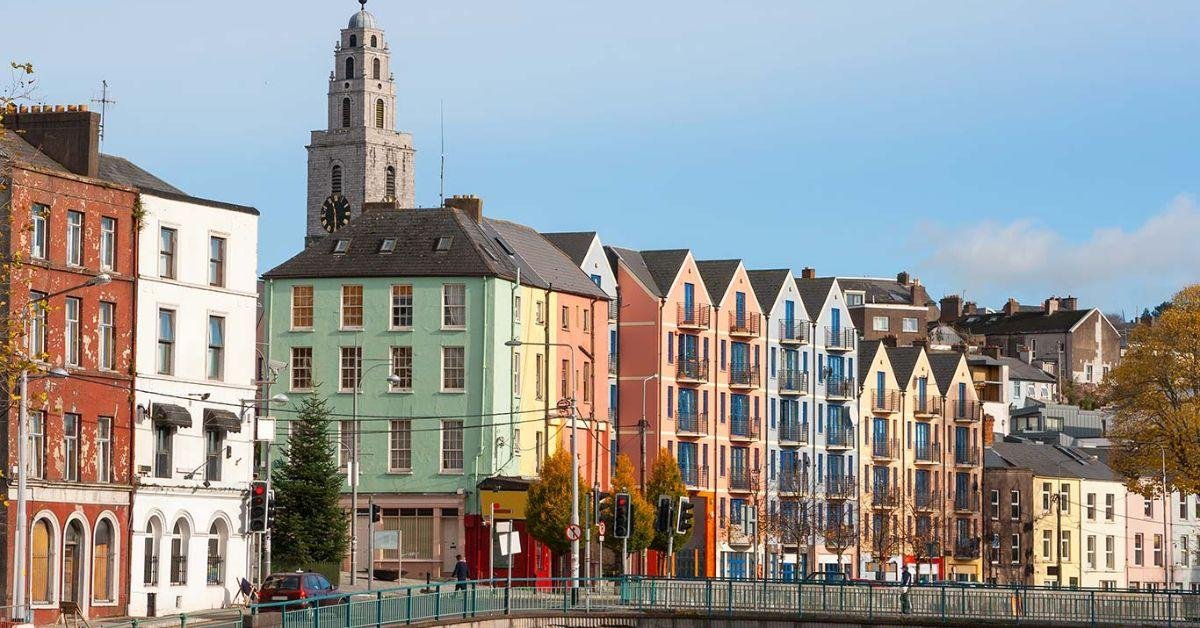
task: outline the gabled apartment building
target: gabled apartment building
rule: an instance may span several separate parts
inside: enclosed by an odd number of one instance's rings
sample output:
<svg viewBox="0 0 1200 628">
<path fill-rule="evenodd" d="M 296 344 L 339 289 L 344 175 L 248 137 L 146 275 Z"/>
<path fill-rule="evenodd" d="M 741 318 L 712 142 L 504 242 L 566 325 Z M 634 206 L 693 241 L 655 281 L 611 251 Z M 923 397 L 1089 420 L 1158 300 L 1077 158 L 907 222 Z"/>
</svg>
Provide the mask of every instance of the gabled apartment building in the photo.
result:
<svg viewBox="0 0 1200 628">
<path fill-rule="evenodd" d="M 898 346 L 906 346 L 927 338 L 928 323 L 937 318 L 937 307 L 920 280 L 903 270 L 895 278 L 837 277 L 850 317 L 864 340 L 880 340 L 890 337 L 895 338 Z"/>
<path fill-rule="evenodd" d="M 888 347 L 878 340 L 864 340 L 859 342 L 859 414 L 862 428 L 859 448 L 863 466 L 860 500 L 862 514 L 861 518 L 859 568 L 865 577 L 878 577 L 897 582 L 906 556 L 924 548 L 928 543 L 917 543 L 913 534 L 917 525 L 927 534 L 933 530 L 932 523 L 922 518 L 935 507 L 926 470 L 919 476 L 920 497 L 913 490 L 915 468 L 911 437 L 905 438 L 911 427 L 903 393 L 888 355 Z M 918 577 L 927 576 L 932 554 L 919 559 L 914 555 L 914 562 L 921 563 Z M 929 455 L 927 438 L 922 453 Z"/>
</svg>

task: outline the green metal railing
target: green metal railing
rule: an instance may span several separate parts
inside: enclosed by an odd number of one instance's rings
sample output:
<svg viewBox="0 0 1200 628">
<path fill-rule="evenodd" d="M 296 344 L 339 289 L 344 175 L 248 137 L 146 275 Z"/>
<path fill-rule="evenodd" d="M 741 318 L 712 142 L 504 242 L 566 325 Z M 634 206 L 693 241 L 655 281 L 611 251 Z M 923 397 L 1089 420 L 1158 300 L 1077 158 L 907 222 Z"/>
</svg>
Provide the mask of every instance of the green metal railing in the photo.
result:
<svg viewBox="0 0 1200 628">
<path fill-rule="evenodd" d="M 914 586 L 906 589 L 885 583 L 813 584 L 778 581 L 720 580 L 681 580 L 630 577 L 579 580 L 580 586 L 572 590 L 569 580 L 514 580 L 510 589 L 501 581 L 470 581 L 458 587 L 451 583 L 410 586 L 359 594 L 346 593 L 300 601 L 267 602 L 250 607 L 253 616 L 278 611 L 283 628 L 364 628 L 417 623 L 425 621 L 535 613 L 574 615 L 596 612 L 676 612 L 710 616 L 726 616 L 749 612 L 759 616 L 777 614 L 791 619 L 808 616 L 835 616 L 857 621 L 911 617 L 930 624 L 983 620 L 1033 625 L 1049 622 L 1077 626 L 1122 625 L 1200 626 L 1200 594 L 1171 591 L 1151 592 L 1025 587 L 964 586 L 948 584 Z"/>
</svg>

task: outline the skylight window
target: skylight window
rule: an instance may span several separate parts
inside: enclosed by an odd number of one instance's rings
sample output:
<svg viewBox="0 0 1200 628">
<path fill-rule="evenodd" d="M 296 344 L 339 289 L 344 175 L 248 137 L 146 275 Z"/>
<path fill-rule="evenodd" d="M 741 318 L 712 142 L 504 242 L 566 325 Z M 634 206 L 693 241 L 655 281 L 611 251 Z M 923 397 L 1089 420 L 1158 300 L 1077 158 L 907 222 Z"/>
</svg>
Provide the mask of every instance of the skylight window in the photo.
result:
<svg viewBox="0 0 1200 628">
<path fill-rule="evenodd" d="M 394 252 L 396 244 L 396 240 L 393 238 L 386 238 L 381 241 L 379 249 L 379 253 L 390 253 Z"/>
<path fill-rule="evenodd" d="M 449 236 L 438 237 L 435 243 L 435 251 L 447 251 L 450 249 L 452 242 L 452 238 L 453 237 Z"/>
<path fill-rule="evenodd" d="M 350 240 L 346 239 L 339 239 L 335 241 L 333 252 L 335 254 L 345 254 L 348 250 L 350 244 Z"/>
<path fill-rule="evenodd" d="M 512 256 L 515 255 L 514 251 L 510 248 L 506 242 L 500 238 L 495 238 L 495 241 L 508 256 Z"/>
</svg>

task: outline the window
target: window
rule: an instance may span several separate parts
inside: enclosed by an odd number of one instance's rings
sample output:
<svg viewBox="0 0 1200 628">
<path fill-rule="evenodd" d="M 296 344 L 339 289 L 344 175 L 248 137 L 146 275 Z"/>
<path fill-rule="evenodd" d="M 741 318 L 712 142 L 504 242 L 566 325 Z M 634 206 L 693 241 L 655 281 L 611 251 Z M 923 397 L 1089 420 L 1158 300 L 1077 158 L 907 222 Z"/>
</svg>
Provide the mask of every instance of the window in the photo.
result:
<svg viewBox="0 0 1200 628">
<path fill-rule="evenodd" d="M 1042 531 L 1042 555 L 1044 559 L 1049 559 L 1051 555 L 1052 545 L 1052 534 L 1051 530 L 1047 529 Z"/>
<path fill-rule="evenodd" d="M 569 360 L 564 359 L 561 363 L 560 378 L 560 387 L 559 394 L 560 398 L 564 398 L 571 396 L 570 385 L 570 372 L 571 364 Z"/>
<path fill-rule="evenodd" d="M 99 307 L 98 333 L 99 341 L 98 345 L 99 363 L 99 368 L 103 370 L 113 370 L 115 366 L 115 304 L 107 302 L 100 302 Z"/>
<path fill-rule="evenodd" d="M 389 166 L 386 168 L 385 185 L 385 194 L 388 199 L 395 200 L 396 198 L 396 172 L 394 166 Z"/>
<path fill-rule="evenodd" d="M 1152 499 L 1148 498 L 1144 498 L 1144 513 L 1145 517 L 1150 518 L 1154 517 L 1153 511 L 1154 513 L 1153 503 Z"/>
<path fill-rule="evenodd" d="M 158 273 L 161 278 L 172 279 L 176 279 L 177 230 L 172 228 L 162 227 L 160 230 L 160 248 Z"/>
<path fill-rule="evenodd" d="M 582 367 L 582 399 L 584 403 L 589 403 L 591 400 L 591 387 L 592 379 L 591 362 L 585 362 Z"/>
<path fill-rule="evenodd" d="M 540 430 L 535 433 L 535 460 L 536 468 L 539 472 L 542 467 L 544 453 L 542 444 L 543 434 Z"/>
<path fill-rule="evenodd" d="M 372 35 L 370 40 L 371 44 L 370 42 L 371 47 L 377 47 L 377 40 L 376 36 Z"/>
<path fill-rule="evenodd" d="M 80 415 L 73 413 L 65 413 L 63 417 L 64 445 L 63 449 L 64 481 L 79 481 L 80 456 Z"/>
<path fill-rule="evenodd" d="M 375 104 L 375 126 L 380 129 L 384 128 L 385 114 L 385 107 L 383 99 L 378 99 Z M 378 64 L 378 60 L 376 60 L 376 64 Z"/>
<path fill-rule="evenodd" d="M 873 319 L 872 327 L 874 331 L 889 331 L 890 321 L 886 316 L 875 316 Z"/>
<path fill-rule="evenodd" d="M 100 220 L 101 229 L 100 244 L 100 265 L 102 270 L 112 270 L 115 262 L 116 240 L 116 219 L 108 217 L 102 217 Z"/>
<path fill-rule="evenodd" d="M 1179 518 L 1181 520 L 1185 520 L 1188 518 L 1187 497 L 1184 493 L 1180 493 L 1178 498 Z"/>
<path fill-rule="evenodd" d="M 413 325 L 413 287 L 409 285 L 392 285 L 391 290 L 391 328 L 396 329 L 411 329 Z"/>
<path fill-rule="evenodd" d="M 591 320 L 592 314 L 591 310 L 585 309 L 582 312 L 582 327 L 583 331 L 590 331 L 591 327 Z"/>
<path fill-rule="evenodd" d="M 1115 496 L 1111 493 L 1105 494 L 1105 520 L 1110 522 L 1115 520 Z"/>
<path fill-rule="evenodd" d="M 80 323 L 81 307 L 81 300 L 76 297 L 66 297 L 64 311 L 65 324 L 64 329 L 64 357 L 67 364 L 73 366 L 80 366 L 80 353 L 82 342 L 82 332 Z"/>
<path fill-rule="evenodd" d="M 1187 535 L 1180 536 L 1180 564 L 1185 567 L 1190 566 L 1190 539 Z"/>
<path fill-rule="evenodd" d="M 1134 565 L 1141 566 L 1144 564 L 1144 541 L 1143 534 L 1137 532 L 1134 536 Z"/>
<path fill-rule="evenodd" d="M 173 429 L 170 425 L 158 424 L 154 428 L 154 476 L 160 478 L 172 478 L 173 434 Z"/>
<path fill-rule="evenodd" d="M 380 79 L 381 71 L 381 62 L 379 58 L 374 58 L 372 66 L 372 75 L 373 79 L 378 80 Z M 379 100 L 378 103 L 381 108 L 382 106 L 382 100 Z M 382 124 L 379 124 L 380 128 L 382 128 Z"/>
<path fill-rule="evenodd" d="M 408 392 L 413 390 L 413 348 L 410 346 L 393 346 L 391 349 L 391 365 L 392 373 L 400 380 L 390 384 L 390 390 Z"/>
<path fill-rule="evenodd" d="M 1059 505 L 1060 511 L 1064 514 L 1069 514 L 1071 511 L 1071 496 L 1070 485 L 1065 483 L 1060 484 Z"/>
<path fill-rule="evenodd" d="M 1066 561 L 1070 561 L 1070 543 L 1071 533 L 1067 530 L 1062 530 L 1060 538 L 1060 555 L 1062 560 Z"/>
<path fill-rule="evenodd" d="M 222 465 L 221 461 L 224 448 L 224 432 L 220 430 L 210 429 L 204 431 L 205 447 L 205 459 L 204 476 L 206 481 L 220 481 L 221 477 Z"/>
<path fill-rule="evenodd" d="M 349 38 L 349 48 L 352 48 L 357 47 L 357 36 L 352 34 Z"/>
<path fill-rule="evenodd" d="M 465 347 L 442 347 L 442 391 L 460 392 L 465 390 Z"/>
<path fill-rule="evenodd" d="M 1086 497 L 1086 516 L 1088 520 L 1095 521 L 1096 501 L 1096 493 L 1088 493 Z"/>
<path fill-rule="evenodd" d="M 96 455 L 96 478 L 98 482 L 105 483 L 110 482 L 112 478 L 112 418 L 102 416 L 97 418 Z"/>
<path fill-rule="evenodd" d="M 1086 564 L 1089 569 L 1095 569 L 1097 564 L 1096 559 L 1096 538 L 1093 534 L 1086 537 Z"/>
<path fill-rule="evenodd" d="M 1115 569 L 1115 536 L 1111 535 L 1105 536 L 1105 568 L 1109 570 Z"/>
<path fill-rule="evenodd" d="M 443 328 L 466 328 L 466 307 L 465 284 L 444 284 L 443 289 Z"/>
<path fill-rule="evenodd" d="M 221 237 L 214 236 L 210 236 L 209 241 L 209 252 L 208 281 L 210 286 L 224 287 L 225 283 L 225 268 L 226 246 L 226 239 Z"/>
<path fill-rule="evenodd" d="M 357 387 L 361 376 L 362 360 L 362 351 L 361 347 L 355 346 L 340 347 L 340 367 L 339 392 L 353 392 Z"/>
<path fill-rule="evenodd" d="M 521 297 L 518 295 L 513 295 L 513 321 L 518 324 L 521 323 L 522 316 L 521 315 Z"/>
<path fill-rule="evenodd" d="M 1000 505 L 1000 498 L 998 490 L 991 490 L 990 495 L 991 515 L 992 519 L 999 519 Z"/>
<path fill-rule="evenodd" d="M 1020 540 L 1021 538 L 1020 534 L 1011 534 L 1010 545 L 1010 562 L 1013 564 L 1020 564 L 1021 562 Z"/>
<path fill-rule="evenodd" d="M 345 68 L 344 78 L 348 80 L 355 78 L 355 71 L 354 67 L 355 65 L 353 57 L 347 57 L 344 64 Z"/>
<path fill-rule="evenodd" d="M 190 540 L 190 533 L 187 524 L 182 518 L 175 523 L 172 534 L 171 547 L 170 581 L 171 585 L 185 585 L 187 581 L 187 570 L 188 548 Z"/>
<path fill-rule="evenodd" d="M 46 293 L 36 292 L 30 292 L 30 299 L 31 306 L 33 310 L 28 327 L 27 349 L 31 357 L 36 359 L 46 352 L 48 323 L 47 325 L 48 309 L 41 301 L 46 298 Z"/>
<path fill-rule="evenodd" d="M 351 126 L 351 100 L 348 96 L 342 99 L 342 127 L 347 128 Z M 340 166 L 334 166 L 334 172 L 336 176 L 335 180 L 336 184 L 332 189 L 332 193 L 337 194 L 341 194 L 340 175 Z"/>
<path fill-rule="evenodd" d="M 512 358 L 512 391 L 513 395 L 519 397 L 521 393 L 521 355 L 519 351 L 514 351 Z"/>
<path fill-rule="evenodd" d="M 569 330 L 569 326 L 570 312 L 568 306 L 564 305 L 565 306 L 561 306 L 561 326 L 563 330 Z"/>
<path fill-rule="evenodd" d="M 1010 519 L 1016 521 L 1020 519 L 1020 492 L 1017 490 L 1010 490 Z"/>
<path fill-rule="evenodd" d="M 540 400 L 544 398 L 545 383 L 544 368 L 544 359 L 542 354 L 538 353 L 535 357 L 535 391 L 536 399 Z"/>
<path fill-rule="evenodd" d="M 442 421 L 441 452 L 441 472 L 461 472 L 463 468 L 463 421 L 458 420 L 448 421 Z"/>
<path fill-rule="evenodd" d="M 918 332 L 918 318 L 907 317 L 902 319 L 902 330 L 905 332 Z"/>
<path fill-rule="evenodd" d="M 313 386 L 313 349 L 309 347 L 292 347 L 291 352 L 291 389 L 297 391 L 311 390 Z"/>
<path fill-rule="evenodd" d="M 1051 505 L 1051 498 L 1052 484 L 1047 482 L 1042 484 L 1042 508 L 1043 512 L 1049 512 Z"/>
<path fill-rule="evenodd" d="M 1090 383 L 1094 381 L 1094 366 L 1091 364 L 1087 364 L 1085 367 L 1085 380 Z"/>
<path fill-rule="evenodd" d="M 75 266 L 81 266 L 83 254 L 83 239 L 84 217 L 83 213 L 76 211 L 67 211 L 67 239 L 66 243 L 67 253 L 67 264 Z"/>
<path fill-rule="evenodd" d="M 31 244 L 31 257 L 35 259 L 45 259 L 47 255 L 47 247 L 49 207 L 36 203 L 32 205 L 31 218 L 32 223 Z"/>
<path fill-rule="evenodd" d="M 45 430 L 46 414 L 42 411 L 33 411 L 28 414 L 29 425 L 27 434 L 28 438 L 29 456 L 27 462 L 27 469 L 31 477 L 38 478 L 45 478 L 46 449 Z"/>
<path fill-rule="evenodd" d="M 57 546 L 51 527 L 46 519 L 38 519 L 33 524 L 30 536 L 31 558 L 29 569 L 31 574 L 30 593 L 30 601 L 35 604 L 49 604 L 52 600 L 56 578 L 55 568 L 58 563 L 55 550 Z"/>
<path fill-rule="evenodd" d="M 210 315 L 208 321 L 207 379 L 212 380 L 222 380 L 224 372 L 224 349 L 225 321 L 224 317 Z"/>
<path fill-rule="evenodd" d="M 115 601 L 114 588 L 115 563 L 116 559 L 115 536 L 112 523 L 107 519 L 103 519 L 97 524 L 93 546 L 92 596 L 96 602 L 110 602 Z"/>
<path fill-rule="evenodd" d="M 352 451 L 362 451 L 359 447 L 361 443 L 359 431 L 356 428 L 356 423 L 350 420 L 342 420 L 334 423 L 336 430 L 338 457 L 338 463 L 339 471 L 344 473 L 348 472 L 349 468 L 350 455 Z"/>
<path fill-rule="evenodd" d="M 1154 534 L 1153 539 L 1153 563 L 1155 567 L 1163 567 L 1163 534 Z"/>
<path fill-rule="evenodd" d="M 539 325 L 545 325 L 545 321 L 544 306 L 543 302 L 539 300 L 535 304 L 535 323 Z"/>
<path fill-rule="evenodd" d="M 224 581 L 225 548 L 228 536 L 222 521 L 218 520 L 213 522 L 209 530 L 209 537 L 207 543 L 206 568 L 206 584 L 213 585 L 221 585 Z"/>
<path fill-rule="evenodd" d="M 389 472 L 410 472 L 412 463 L 411 436 L 411 420 L 394 420 L 390 422 L 389 439 Z"/>
<path fill-rule="evenodd" d="M 846 296 L 846 304 L 851 307 L 855 306 L 859 306 L 863 305 L 864 301 L 864 295 L 861 293 L 848 293 Z"/>
<path fill-rule="evenodd" d="M 167 375 L 173 375 L 175 334 L 175 311 L 167 309 L 159 309 L 158 318 L 157 373 Z"/>
<path fill-rule="evenodd" d="M 341 328 L 346 329 L 361 329 L 363 325 L 363 285 L 341 285 Z"/>
</svg>

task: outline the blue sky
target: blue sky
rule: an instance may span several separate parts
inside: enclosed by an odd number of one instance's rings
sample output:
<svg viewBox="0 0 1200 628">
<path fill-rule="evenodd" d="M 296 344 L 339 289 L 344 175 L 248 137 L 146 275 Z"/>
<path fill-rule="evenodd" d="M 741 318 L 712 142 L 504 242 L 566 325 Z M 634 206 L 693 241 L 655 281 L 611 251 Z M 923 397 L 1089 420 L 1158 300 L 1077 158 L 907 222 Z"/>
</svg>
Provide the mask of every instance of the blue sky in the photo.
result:
<svg viewBox="0 0 1200 628">
<path fill-rule="evenodd" d="M 446 103 L 447 193 L 473 193 L 485 198 L 485 213 L 527 223 L 541 230 L 598 230 L 608 242 L 636 248 L 693 248 L 700 258 L 742 257 L 752 267 L 815 266 L 819 274 L 890 275 L 905 268 L 922 278 L 936 298 L 951 291 L 996 307 L 1010 295 L 1029 302 L 1072 292 L 1085 304 L 1129 312 L 1164 299 L 1184 283 L 1200 281 L 1200 208 L 1200 123 L 1200 2 L 925 2 L 811 3 L 794 0 L 609 2 L 558 0 L 423 2 L 372 0 L 367 4 L 389 34 L 398 91 L 398 127 L 413 132 L 418 153 L 417 199 L 425 207 L 438 202 L 439 103 Z M 118 102 L 108 116 L 104 151 L 127 157 L 194 195 L 253 205 L 262 210 L 260 271 L 297 252 L 302 243 L 307 132 L 324 125 L 326 84 L 338 31 L 359 5 L 350 0 L 164 2 L 59 0 L 8 6 L 6 30 L 0 58 L 35 62 L 40 79 L 39 102 L 87 102 L 106 78 Z"/>
</svg>

